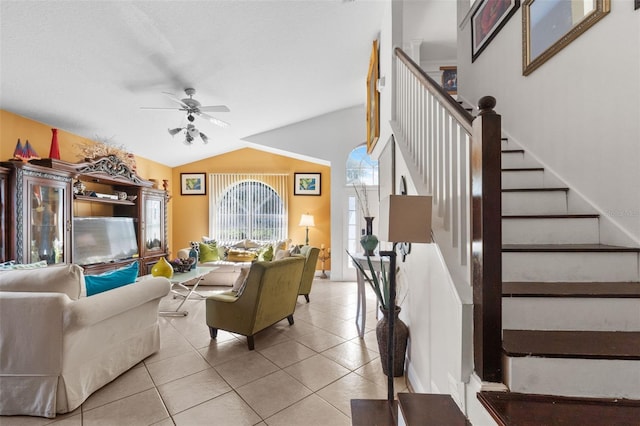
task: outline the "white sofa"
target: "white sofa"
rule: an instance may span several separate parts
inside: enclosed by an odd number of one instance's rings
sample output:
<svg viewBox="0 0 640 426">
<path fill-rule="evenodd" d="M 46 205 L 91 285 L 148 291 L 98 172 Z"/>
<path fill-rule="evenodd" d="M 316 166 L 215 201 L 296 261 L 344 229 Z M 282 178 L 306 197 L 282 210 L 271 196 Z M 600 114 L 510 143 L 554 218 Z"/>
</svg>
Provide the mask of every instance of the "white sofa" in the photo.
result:
<svg viewBox="0 0 640 426">
<path fill-rule="evenodd" d="M 158 350 L 160 345 L 158 314 L 159 300 L 169 293 L 170 283 L 166 278 L 152 278 L 87 297 L 83 296 L 84 278 L 82 268 L 76 265 L 62 265 L 38 269 L 15 271 L 0 271 L 0 415 L 32 415 L 52 418 L 58 413 L 66 413 L 79 407 L 92 393 Z"/>
</svg>

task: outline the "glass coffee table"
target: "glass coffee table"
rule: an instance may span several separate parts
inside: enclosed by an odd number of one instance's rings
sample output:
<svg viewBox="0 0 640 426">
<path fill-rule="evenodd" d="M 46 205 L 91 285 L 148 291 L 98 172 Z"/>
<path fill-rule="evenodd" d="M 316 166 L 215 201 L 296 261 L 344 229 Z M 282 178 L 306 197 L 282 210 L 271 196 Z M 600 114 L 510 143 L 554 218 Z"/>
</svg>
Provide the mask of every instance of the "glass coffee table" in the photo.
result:
<svg viewBox="0 0 640 426">
<path fill-rule="evenodd" d="M 207 274 L 208 274 L 219 267 L 198 267 L 187 272 L 174 272 L 174 276 L 170 279 L 171 285 L 171 292 L 174 298 L 180 297 L 184 299 L 182 301 L 175 310 L 167 311 L 160 311 L 158 315 L 165 316 L 188 316 L 188 311 L 181 309 L 186 301 L 194 294 L 201 299 L 207 298 L 196 291 L 197 287 Z M 190 289 L 184 284 L 194 279 L 196 280 Z"/>
</svg>

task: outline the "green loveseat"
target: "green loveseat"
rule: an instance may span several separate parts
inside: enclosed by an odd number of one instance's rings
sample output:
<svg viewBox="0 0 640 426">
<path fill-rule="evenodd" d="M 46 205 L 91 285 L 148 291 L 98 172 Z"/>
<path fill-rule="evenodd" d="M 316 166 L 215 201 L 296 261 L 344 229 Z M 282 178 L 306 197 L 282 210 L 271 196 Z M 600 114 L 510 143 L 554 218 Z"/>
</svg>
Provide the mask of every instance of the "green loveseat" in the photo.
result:
<svg viewBox="0 0 640 426">
<path fill-rule="evenodd" d="M 249 350 L 254 350 L 254 335 L 260 331 L 286 318 L 291 326 L 294 322 L 293 317 L 305 262 L 305 258 L 301 256 L 296 256 L 273 261 L 259 261 L 252 264 L 246 279 L 246 283 L 239 296 L 233 291 L 216 294 L 206 298 L 206 321 L 212 339 L 216 339 L 218 328 L 246 336 Z"/>
</svg>

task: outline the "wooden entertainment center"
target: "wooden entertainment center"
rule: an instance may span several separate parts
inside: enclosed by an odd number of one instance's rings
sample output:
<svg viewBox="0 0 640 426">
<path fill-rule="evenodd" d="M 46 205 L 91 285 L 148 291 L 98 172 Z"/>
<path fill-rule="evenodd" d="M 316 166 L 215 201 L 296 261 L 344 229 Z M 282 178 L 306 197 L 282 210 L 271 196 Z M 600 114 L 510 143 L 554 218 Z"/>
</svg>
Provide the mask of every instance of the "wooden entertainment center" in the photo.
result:
<svg viewBox="0 0 640 426">
<path fill-rule="evenodd" d="M 32 160 L 27 163 L 19 161 L 0 162 L 0 225 L 2 232 L 2 243 L 0 247 L 0 260 L 14 260 L 18 263 L 31 263 L 46 259 L 48 264 L 63 263 L 73 263 L 73 222 L 75 217 L 113 216 L 133 218 L 138 247 L 138 258 L 119 260 L 83 266 L 86 274 L 97 274 L 138 261 L 141 275 L 148 274 L 155 263 L 167 254 L 167 191 L 154 188 L 154 182 L 140 178 L 129 166 L 114 155 L 110 155 L 79 163 L 73 163 L 52 159 Z M 126 199 L 116 197 L 116 193 L 126 193 Z"/>
</svg>

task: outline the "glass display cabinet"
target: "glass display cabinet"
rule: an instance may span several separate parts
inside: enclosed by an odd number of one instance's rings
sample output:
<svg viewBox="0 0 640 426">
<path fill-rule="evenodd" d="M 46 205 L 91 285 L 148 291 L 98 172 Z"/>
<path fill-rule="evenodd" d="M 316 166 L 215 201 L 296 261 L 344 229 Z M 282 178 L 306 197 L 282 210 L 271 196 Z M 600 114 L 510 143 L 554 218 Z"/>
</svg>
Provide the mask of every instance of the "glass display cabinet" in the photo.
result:
<svg viewBox="0 0 640 426">
<path fill-rule="evenodd" d="M 154 264 L 167 253 L 166 246 L 166 191 L 144 188 L 140 190 L 140 212 L 141 224 L 140 247 L 143 269 L 149 273 Z"/>
<path fill-rule="evenodd" d="M 8 205 L 8 187 L 9 169 L 0 166 L 0 262 L 4 262 L 8 260 L 8 242 L 7 227 Z"/>
<path fill-rule="evenodd" d="M 32 263 L 44 260 L 49 264 L 66 263 L 70 262 L 70 246 L 72 226 L 71 221 L 72 214 L 71 207 L 71 191 L 72 174 L 62 171 L 57 171 L 29 164 L 14 162 L 9 164 L 12 171 L 9 180 L 8 188 L 14 195 L 10 218 L 6 223 L 16 223 L 10 229 L 10 237 L 9 258 L 14 259 L 18 263 Z"/>
</svg>

